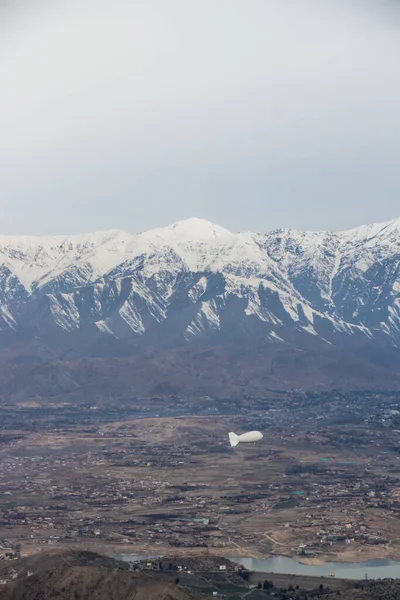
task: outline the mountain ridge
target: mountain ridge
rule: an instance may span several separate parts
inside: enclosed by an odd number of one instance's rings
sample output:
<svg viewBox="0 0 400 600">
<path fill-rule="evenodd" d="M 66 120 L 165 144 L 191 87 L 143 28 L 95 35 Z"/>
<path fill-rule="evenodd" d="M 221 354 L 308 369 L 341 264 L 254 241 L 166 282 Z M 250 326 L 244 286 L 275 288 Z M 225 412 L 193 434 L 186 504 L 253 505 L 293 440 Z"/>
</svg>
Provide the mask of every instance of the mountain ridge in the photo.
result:
<svg viewBox="0 0 400 600">
<path fill-rule="evenodd" d="M 246 343 L 251 354 L 251 342 L 263 341 L 267 353 L 275 355 L 294 350 L 308 352 L 314 347 L 316 363 L 321 346 L 337 361 L 337 349 L 360 356 L 366 364 L 356 372 L 359 382 L 363 369 L 384 368 L 377 379 L 388 378 L 388 385 L 397 385 L 399 372 L 393 359 L 400 344 L 400 219 L 358 227 L 342 232 L 300 232 L 280 228 L 268 233 L 232 232 L 203 219 L 191 218 L 135 235 L 115 229 L 74 236 L 0 236 L 0 343 L 5 361 L 18 347 L 21 357 L 34 339 L 41 348 L 51 348 L 54 357 L 67 357 L 72 360 L 138 355 L 151 351 L 164 353 L 181 347 L 190 352 L 200 344 L 233 348 L 235 344 Z M 291 366 L 283 369 L 289 381 Z"/>
</svg>

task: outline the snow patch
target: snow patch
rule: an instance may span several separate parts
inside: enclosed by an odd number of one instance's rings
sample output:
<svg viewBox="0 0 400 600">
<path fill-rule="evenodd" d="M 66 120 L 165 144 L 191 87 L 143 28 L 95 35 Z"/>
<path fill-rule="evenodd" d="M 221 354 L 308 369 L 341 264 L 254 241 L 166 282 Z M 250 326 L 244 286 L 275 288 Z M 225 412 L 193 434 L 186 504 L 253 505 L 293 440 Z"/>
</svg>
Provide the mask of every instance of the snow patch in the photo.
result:
<svg viewBox="0 0 400 600">
<path fill-rule="evenodd" d="M 271 331 L 269 334 L 269 336 L 273 338 L 278 340 L 279 341 L 286 343 L 285 340 L 278 335 L 277 335 L 275 331 Z"/>
<path fill-rule="evenodd" d="M 3 304 L 0 308 L 2 316 L 7 325 L 13 329 L 16 329 L 17 325 L 17 324 L 14 318 L 8 308 L 4 305 Z"/>
<path fill-rule="evenodd" d="M 96 327 L 102 332 L 105 333 L 115 336 L 114 332 L 111 329 L 105 320 L 103 320 L 95 322 Z"/>
<path fill-rule="evenodd" d="M 66 331 L 71 331 L 79 327 L 80 322 L 80 318 L 78 310 L 76 306 L 73 294 L 63 293 L 56 296 L 50 294 L 48 297 L 50 301 L 50 308 L 55 322 L 58 326 Z"/>
<path fill-rule="evenodd" d="M 331 300 L 332 298 L 332 291 L 334 278 L 336 277 L 339 271 L 341 262 L 341 257 L 338 251 L 336 251 L 335 254 L 335 258 L 333 268 L 330 274 L 329 278 L 328 291 L 328 295 Z"/>
<path fill-rule="evenodd" d="M 120 308 L 119 313 L 121 317 L 135 333 L 137 333 L 141 335 L 145 333 L 145 328 L 142 321 L 141 317 L 135 306 L 133 306 L 130 302 L 126 302 L 122 308 Z"/>
<path fill-rule="evenodd" d="M 203 302 L 200 310 L 197 314 L 195 318 L 187 327 L 185 331 L 185 339 L 204 333 L 209 327 L 219 330 L 220 326 L 220 321 L 215 300 L 210 300 L 212 301 Z"/>
<path fill-rule="evenodd" d="M 207 278 L 203 276 L 192 288 L 188 293 L 189 298 L 190 298 L 193 303 L 196 303 L 199 299 L 205 292 L 207 287 Z"/>
<path fill-rule="evenodd" d="M 318 335 L 313 326 L 311 324 L 309 325 L 300 327 L 302 328 L 302 329 L 315 336 L 317 336 Z"/>
<path fill-rule="evenodd" d="M 310 306 L 306 304 L 303 304 L 301 305 L 304 313 L 307 319 L 310 323 L 314 323 L 314 313 Z"/>
</svg>

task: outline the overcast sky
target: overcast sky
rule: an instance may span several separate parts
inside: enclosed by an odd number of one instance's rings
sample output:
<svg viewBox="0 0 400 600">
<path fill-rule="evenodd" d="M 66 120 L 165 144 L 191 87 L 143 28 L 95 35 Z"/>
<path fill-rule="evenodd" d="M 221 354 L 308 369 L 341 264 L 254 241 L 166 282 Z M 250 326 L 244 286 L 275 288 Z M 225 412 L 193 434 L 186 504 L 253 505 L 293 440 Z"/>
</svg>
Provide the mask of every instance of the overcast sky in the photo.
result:
<svg viewBox="0 0 400 600">
<path fill-rule="evenodd" d="M 99 229 L 120 228 L 135 232 L 193 216 L 203 217 L 233 230 L 267 231 L 279 227 L 306 229 L 340 229 L 400 216 L 400 14 L 398 0 L 0 0 L 0 233 L 25 234 L 76 233 Z"/>
</svg>

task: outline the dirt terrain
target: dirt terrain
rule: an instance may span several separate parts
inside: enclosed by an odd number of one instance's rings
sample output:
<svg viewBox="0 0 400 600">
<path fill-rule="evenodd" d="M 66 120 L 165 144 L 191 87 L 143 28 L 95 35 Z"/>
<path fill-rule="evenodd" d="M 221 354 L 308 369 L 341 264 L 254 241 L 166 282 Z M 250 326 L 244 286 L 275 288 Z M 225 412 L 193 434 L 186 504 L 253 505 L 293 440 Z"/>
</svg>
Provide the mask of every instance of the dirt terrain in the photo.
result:
<svg viewBox="0 0 400 600">
<path fill-rule="evenodd" d="M 112 570 L 102 567 L 76 567 L 62 566 L 46 572 L 32 575 L 0 587 L 0 600 L 132 600 L 133 597 L 137 600 L 199 600 L 201 596 L 168 583 L 156 580 L 142 573 L 137 574 L 121 570 Z"/>
</svg>

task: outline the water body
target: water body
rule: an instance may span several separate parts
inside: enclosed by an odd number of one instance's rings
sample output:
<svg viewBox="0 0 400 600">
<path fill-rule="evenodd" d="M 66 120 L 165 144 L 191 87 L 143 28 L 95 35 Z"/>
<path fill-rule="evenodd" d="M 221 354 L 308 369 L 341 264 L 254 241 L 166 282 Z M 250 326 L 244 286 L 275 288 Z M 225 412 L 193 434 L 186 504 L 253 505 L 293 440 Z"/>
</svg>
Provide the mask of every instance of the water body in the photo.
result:
<svg viewBox="0 0 400 600">
<path fill-rule="evenodd" d="M 117 555 L 113 557 L 114 559 L 119 560 L 126 562 L 135 562 L 139 561 L 150 560 L 148 561 L 155 559 L 160 558 L 160 555 L 141 555 L 127 554 L 123 554 L 121 555 Z"/>
<path fill-rule="evenodd" d="M 354 579 L 359 580 L 367 578 L 369 579 L 400 578 L 400 562 L 393 561 L 389 559 L 379 559 L 358 563 L 351 563 L 333 562 L 322 565 L 308 565 L 297 562 L 290 558 L 282 556 L 275 556 L 268 559 L 241 558 L 235 557 L 230 558 L 231 561 L 242 565 L 249 570 L 268 573 L 314 576 L 324 576 L 329 577 L 330 573 L 334 573 L 335 577 L 345 579 Z"/>
<path fill-rule="evenodd" d="M 400 578 L 400 562 L 393 561 L 389 559 L 379 559 L 358 563 L 351 563 L 333 562 L 322 565 L 308 565 L 300 563 L 290 558 L 282 556 L 275 556 L 268 559 L 260 559 L 233 557 L 228 557 L 231 561 L 241 565 L 250 570 L 260 572 L 293 575 L 315 576 L 320 577 L 324 576 L 329 577 L 330 573 L 334 573 L 336 578 L 347 579 L 361 580 L 366 578 L 371 579 L 383 579 L 387 578 L 396 579 Z M 126 554 L 115 556 L 116 559 L 131 562 L 135 562 L 141 560 L 158 558 L 155 556 L 143 556 Z"/>
</svg>

